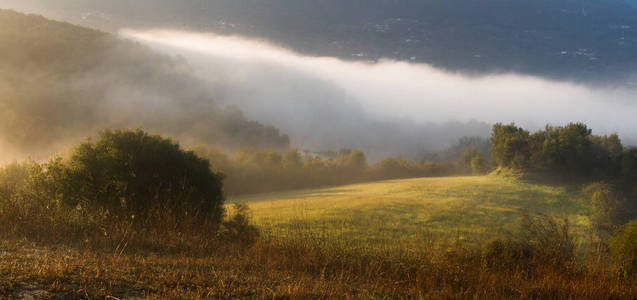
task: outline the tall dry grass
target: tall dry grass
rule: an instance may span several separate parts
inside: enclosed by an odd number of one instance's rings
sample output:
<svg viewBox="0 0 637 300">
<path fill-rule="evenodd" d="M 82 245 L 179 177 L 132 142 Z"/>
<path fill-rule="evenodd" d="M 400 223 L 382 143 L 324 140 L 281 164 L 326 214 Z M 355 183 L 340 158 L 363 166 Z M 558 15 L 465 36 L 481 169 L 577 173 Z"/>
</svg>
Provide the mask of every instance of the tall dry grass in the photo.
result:
<svg viewBox="0 0 637 300">
<path fill-rule="evenodd" d="M 130 215 L 115 215 L 107 211 L 57 206 L 52 202 L 38 201 L 24 193 L 9 193 L 10 187 L 5 186 L 0 194 L 0 295 L 22 298 L 36 292 L 48 297 L 76 298 L 137 297 L 164 299 L 197 298 L 340 298 L 503 299 L 521 298 L 534 299 L 635 299 L 637 294 L 634 282 L 620 275 L 603 246 L 580 251 L 567 222 L 544 215 L 523 214 L 520 235 L 476 244 L 464 242 L 460 239 L 423 238 L 419 247 L 375 247 L 370 244 L 354 243 L 324 232 L 293 228 L 285 235 L 272 234 L 259 236 L 258 230 L 251 224 L 246 207 L 239 205 L 232 209 L 221 224 L 190 222 L 181 215 L 154 208 L 142 218 Z"/>
<path fill-rule="evenodd" d="M 577 245 L 568 233 L 569 228 L 566 222 L 546 216 L 526 214 L 521 236 L 485 242 L 478 246 L 466 244 L 461 241 L 428 239 L 419 249 L 393 248 L 386 250 L 368 247 L 301 230 L 283 237 L 272 236 L 258 237 L 249 223 L 245 207 L 239 207 L 217 228 L 174 221 L 167 213 L 157 212 L 142 220 L 121 216 L 111 216 L 105 213 L 88 216 L 76 211 L 58 211 L 19 205 L 7 206 L 4 202 L 0 219 L 0 233 L 4 242 L 0 243 L 0 272 L 5 279 L 0 280 L 0 294 L 18 297 L 28 289 L 34 289 L 46 295 L 77 298 L 132 297 L 159 298 L 336 298 L 507 299 L 632 299 L 637 297 L 637 290 L 632 282 L 621 277 L 602 248 L 592 249 L 586 257 L 576 257 Z"/>
</svg>

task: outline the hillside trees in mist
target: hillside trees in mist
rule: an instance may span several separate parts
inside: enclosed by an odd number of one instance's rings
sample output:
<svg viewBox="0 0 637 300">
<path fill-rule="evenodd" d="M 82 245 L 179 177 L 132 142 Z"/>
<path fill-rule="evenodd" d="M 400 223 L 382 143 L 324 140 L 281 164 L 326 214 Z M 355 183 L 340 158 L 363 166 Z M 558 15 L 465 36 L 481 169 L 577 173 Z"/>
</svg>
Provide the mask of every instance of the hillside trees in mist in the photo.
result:
<svg viewBox="0 0 637 300">
<path fill-rule="evenodd" d="M 607 179 L 618 180 L 626 184 L 630 184 L 630 179 L 635 178 L 635 162 L 634 157 L 635 149 L 625 148 L 616 134 L 606 135 L 594 135 L 587 125 L 582 123 L 570 123 L 565 126 L 553 126 L 547 125 L 544 130 L 540 130 L 532 134 L 525 130 L 512 124 L 506 125 L 499 123 L 494 125 L 492 139 L 492 152 L 495 163 L 501 167 L 520 169 L 573 181 L 584 180 L 600 180 Z"/>
<path fill-rule="evenodd" d="M 483 174 L 487 173 L 490 169 L 490 163 L 477 149 L 472 147 L 468 147 L 461 155 L 459 164 L 466 170 L 470 171 L 474 174 Z"/>
<path fill-rule="evenodd" d="M 235 195 L 324 186 L 339 185 L 376 180 L 432 176 L 445 176 L 459 173 L 461 169 L 452 163 L 436 163 L 416 162 L 401 158 L 387 158 L 375 164 L 368 165 L 366 155 L 358 150 L 345 149 L 328 157 L 320 154 L 314 154 L 293 149 L 283 152 L 250 148 L 243 148 L 232 155 L 228 155 L 212 146 L 200 145 L 191 148 L 198 155 L 209 160 L 215 170 L 222 173 L 226 176 L 224 190 L 230 195 Z"/>
<path fill-rule="evenodd" d="M 156 53 L 138 44 L 123 40 L 109 34 L 60 22 L 51 21 L 39 16 L 22 14 L 0 9 L 0 143 L 16 152 L 24 152 L 36 157 L 42 157 L 72 141 L 76 141 L 91 133 L 104 128 L 132 128 L 139 127 L 179 138 L 183 141 L 214 143 L 229 148 L 247 146 L 277 148 L 288 148 L 289 138 L 276 128 L 247 120 L 238 110 L 221 108 L 211 99 L 209 87 L 191 74 L 188 64 Z"/>
</svg>

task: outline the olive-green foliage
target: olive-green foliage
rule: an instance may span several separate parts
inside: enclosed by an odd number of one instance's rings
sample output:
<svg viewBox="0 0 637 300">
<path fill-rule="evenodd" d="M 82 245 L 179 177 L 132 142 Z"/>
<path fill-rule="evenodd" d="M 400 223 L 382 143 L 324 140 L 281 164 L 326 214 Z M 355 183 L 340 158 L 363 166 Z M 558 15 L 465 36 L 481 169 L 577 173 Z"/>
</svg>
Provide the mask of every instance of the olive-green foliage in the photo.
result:
<svg viewBox="0 0 637 300">
<path fill-rule="evenodd" d="M 479 136 L 469 137 L 465 136 L 460 138 L 455 144 L 448 148 L 443 151 L 434 154 L 424 155 L 428 160 L 437 161 L 457 161 L 459 157 L 462 157 L 463 153 L 469 148 L 475 149 L 479 153 L 489 160 L 491 159 L 491 145 L 490 138 Z"/>
<path fill-rule="evenodd" d="M 633 220 L 616 230 L 611 239 L 609 246 L 613 259 L 625 276 L 634 276 L 637 272 L 637 220 Z"/>
<path fill-rule="evenodd" d="M 585 124 L 579 123 L 571 123 L 563 127 L 546 126 L 545 130 L 536 132 L 531 138 L 533 151 L 533 168 L 542 169 L 571 178 L 575 178 L 583 176 L 590 177 L 599 177 L 610 164 L 613 155 L 617 155 L 617 148 L 622 149 L 621 143 L 616 135 L 606 136 L 593 136 L 591 130 Z"/>
<path fill-rule="evenodd" d="M 365 155 L 358 150 L 344 151 L 334 159 L 324 159 L 320 156 L 304 155 L 296 149 L 289 150 L 282 154 L 276 151 L 247 148 L 241 149 L 232 157 L 225 156 L 207 146 L 199 146 L 194 149 L 201 156 L 210 159 L 214 165 L 220 166 L 222 172 L 228 175 L 225 187 L 229 194 L 241 194 L 300 188 L 312 186 L 330 185 L 355 182 L 364 180 L 367 165 Z"/>
<path fill-rule="evenodd" d="M 0 238 L 24 238 L 36 242 L 72 244 L 109 249 L 119 254 L 130 249 L 208 249 L 238 241 L 242 247 L 254 242 L 260 233 L 250 224 L 246 208 L 239 207 L 228 219 L 222 220 L 224 196 L 222 192 L 222 175 L 212 172 L 208 160 L 197 157 L 193 152 L 181 150 L 179 146 L 170 140 L 148 134 L 140 130 L 103 131 L 95 142 L 89 141 L 80 145 L 65 159 L 58 157 L 41 164 L 33 162 L 13 163 L 0 168 Z"/>
<path fill-rule="evenodd" d="M 462 173 L 462 170 L 456 165 L 452 163 L 439 163 L 417 162 L 411 161 L 401 157 L 399 158 L 387 158 L 372 166 L 369 171 L 370 177 L 374 179 L 396 179 L 403 178 L 424 177 L 445 176 Z"/>
<path fill-rule="evenodd" d="M 622 224 L 627 214 L 627 208 L 625 204 L 625 200 L 620 192 L 611 184 L 601 182 L 588 184 L 582 191 L 583 196 L 590 206 L 591 210 L 591 221 L 593 228 L 602 233 L 611 233 L 618 225 Z"/>
<path fill-rule="evenodd" d="M 487 161 L 485 157 L 478 153 L 474 156 L 473 157 L 471 161 L 471 169 L 473 174 L 477 174 L 479 175 L 488 173 L 490 169 L 490 165 L 488 161 Z"/>
<path fill-rule="evenodd" d="M 275 151 L 250 148 L 241 149 L 232 156 L 226 155 L 213 147 L 200 145 L 192 148 L 199 156 L 209 159 L 216 170 L 226 174 L 225 189 L 230 195 L 235 195 L 333 185 L 339 185 L 374 180 L 432 176 L 443 176 L 456 173 L 456 165 L 448 163 L 439 164 L 429 163 L 417 163 L 401 158 L 389 158 L 369 167 L 364 153 L 358 150 L 343 149 L 329 158 L 292 149 L 282 153 Z"/>
<path fill-rule="evenodd" d="M 582 123 L 570 123 L 565 126 L 551 126 L 547 125 L 544 129 L 531 134 L 513 124 L 507 125 L 498 124 L 494 125 L 491 141 L 494 160 L 498 167 L 514 168 L 550 176 L 552 178 L 572 181 L 585 180 L 623 179 L 627 181 L 637 174 L 637 164 L 634 159 L 635 151 L 624 148 L 617 134 L 603 136 L 593 135 L 592 130 Z"/>
<path fill-rule="evenodd" d="M 478 175 L 485 174 L 489 171 L 490 168 L 488 160 L 475 148 L 469 146 L 462 154 L 460 158 L 460 164 L 464 169 L 469 170 L 474 174 Z"/>
<path fill-rule="evenodd" d="M 200 158 L 190 151 L 182 151 L 178 144 L 158 136 L 149 135 L 141 130 L 123 130 L 111 131 L 107 130 L 100 133 L 99 139 L 95 142 L 86 142 L 77 147 L 69 160 L 54 159 L 43 165 L 33 177 L 34 190 L 43 194 L 40 198 L 53 199 L 62 205 L 73 207 L 78 205 L 88 208 L 102 208 L 117 212 L 125 212 L 143 215 L 153 207 L 192 217 L 201 217 L 219 221 L 223 213 L 222 176 L 211 171 L 208 160 Z"/>
<path fill-rule="evenodd" d="M 504 167 L 523 168 L 527 166 L 530 155 L 529 132 L 513 124 L 505 125 L 498 123 L 493 126 L 491 141 L 492 146 L 491 150 L 494 161 L 500 166 Z"/>
</svg>

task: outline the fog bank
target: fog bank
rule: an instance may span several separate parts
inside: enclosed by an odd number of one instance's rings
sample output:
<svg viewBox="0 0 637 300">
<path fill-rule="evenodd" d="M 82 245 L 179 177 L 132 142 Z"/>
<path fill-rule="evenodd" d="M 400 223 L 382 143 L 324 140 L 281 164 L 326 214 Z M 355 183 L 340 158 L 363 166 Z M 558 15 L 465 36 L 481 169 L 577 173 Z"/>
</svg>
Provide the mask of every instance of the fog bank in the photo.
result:
<svg viewBox="0 0 637 300">
<path fill-rule="evenodd" d="M 484 123 L 513 122 L 532 129 L 543 127 L 547 123 L 558 125 L 570 122 L 585 122 L 598 134 L 617 132 L 625 141 L 634 142 L 637 136 L 637 92 L 624 88 L 594 88 L 567 82 L 557 82 L 535 77 L 512 74 L 497 74 L 479 77 L 441 71 L 428 65 L 384 60 L 378 63 L 350 62 L 328 57 L 306 57 L 265 42 L 211 34 L 166 30 L 139 31 L 123 30 L 120 35 L 151 45 L 155 49 L 184 58 L 200 77 L 210 83 L 211 90 L 218 101 L 236 105 L 250 118 L 271 124 L 290 134 L 293 143 L 319 148 L 322 140 L 328 146 L 340 141 L 347 144 L 372 147 L 376 144 L 386 145 L 386 140 L 370 142 L 373 137 L 382 134 L 397 134 L 418 140 L 416 147 L 431 149 L 463 135 L 485 135 Z M 459 131 L 446 129 L 448 123 L 462 124 L 472 122 Z M 481 127 L 472 132 L 471 127 Z M 435 135 L 443 140 L 434 140 Z"/>
</svg>

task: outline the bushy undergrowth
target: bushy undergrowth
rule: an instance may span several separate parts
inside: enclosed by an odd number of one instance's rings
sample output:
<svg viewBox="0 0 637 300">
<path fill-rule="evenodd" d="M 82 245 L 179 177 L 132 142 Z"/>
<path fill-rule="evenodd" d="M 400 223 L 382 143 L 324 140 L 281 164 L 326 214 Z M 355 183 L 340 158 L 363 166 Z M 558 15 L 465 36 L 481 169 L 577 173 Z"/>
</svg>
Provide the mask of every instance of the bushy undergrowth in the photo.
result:
<svg viewBox="0 0 637 300">
<path fill-rule="evenodd" d="M 236 240 L 246 244 L 253 243 L 258 233 L 248 222 L 246 208 L 239 205 L 234 215 L 224 219 L 224 196 L 222 188 L 222 175 L 213 172 L 207 160 L 197 157 L 194 153 L 182 150 L 173 141 L 137 131 L 104 131 L 96 142 L 86 142 L 77 147 L 69 159 L 55 158 L 41 164 L 33 162 L 12 164 L 0 169 L 0 236 L 5 238 L 20 237 L 43 242 L 73 244 L 122 252 L 130 248 L 147 249 L 159 249 L 184 248 L 203 249 L 212 247 L 216 244 Z"/>
<path fill-rule="evenodd" d="M 232 209 L 237 214 L 226 219 L 221 226 L 226 228 L 219 231 L 229 235 L 207 240 L 177 234 L 167 237 L 147 232 L 130 232 L 132 237 L 102 248 L 92 248 L 94 252 L 107 250 L 107 255 L 77 254 L 69 265 L 60 266 L 68 251 L 39 260 L 39 256 L 22 258 L 30 261 L 29 266 L 21 269 L 20 278 L 39 278 L 38 284 L 44 290 L 71 295 L 81 287 L 90 297 L 104 297 L 110 295 L 118 297 L 181 298 L 333 298 L 367 298 L 371 297 L 436 299 L 443 298 L 507 299 L 512 298 L 556 299 L 577 298 L 629 298 L 637 296 L 637 289 L 631 284 L 620 280 L 589 260 L 575 260 L 570 247 L 554 247 L 549 245 L 570 245 L 571 241 L 566 224 L 547 216 L 526 214 L 522 219 L 521 235 L 508 239 L 496 240 L 482 247 L 464 244 L 460 241 L 431 239 L 426 241 L 417 249 L 371 249 L 363 245 L 353 246 L 327 236 L 304 232 L 286 237 L 259 237 L 255 235 L 244 243 L 228 243 L 227 238 L 251 236 L 245 234 L 249 216 L 241 204 Z M 206 228 L 193 229 L 182 234 L 204 234 Z M 10 292 L 16 289 L 15 285 L 3 287 L 1 279 L 0 288 Z M 212 247 L 205 242 L 223 242 L 223 247 Z M 108 265 L 110 272 L 102 272 L 98 264 Z M 125 282 L 124 278 L 140 278 L 141 281 Z M 106 282 L 121 282 L 117 287 L 105 285 Z M 150 247 L 157 247 L 152 255 L 146 255 Z M 89 278 L 81 278 L 78 274 L 91 274 Z M 8 270 L 9 278 L 19 275 Z M 35 275 L 39 270 L 45 270 L 45 275 Z M 0 262 L 0 273 L 5 266 Z"/>
<path fill-rule="evenodd" d="M 552 217 L 542 214 L 531 214 L 523 209 L 521 216 L 520 231 L 515 237 L 506 239 L 496 239 L 488 243 L 483 250 L 485 262 L 487 266 L 498 270 L 505 269 L 530 270 L 541 265 L 569 269 L 576 265 L 576 243 L 570 232 L 568 220 Z"/>
<path fill-rule="evenodd" d="M 233 246 L 247 246 L 255 242 L 259 235 L 257 228 L 249 222 L 248 212 L 244 209 L 236 210 L 221 221 L 202 221 L 194 219 L 180 219 L 180 214 L 156 209 L 149 211 L 142 217 L 133 215 L 113 214 L 106 210 L 96 210 L 90 211 L 47 206 L 40 203 L 26 203 L 17 199 L 0 201 L 0 239 L 24 239 L 47 245 L 62 245 L 99 250 L 116 253 L 143 252 L 186 252 L 201 253 L 222 247 Z"/>
</svg>

